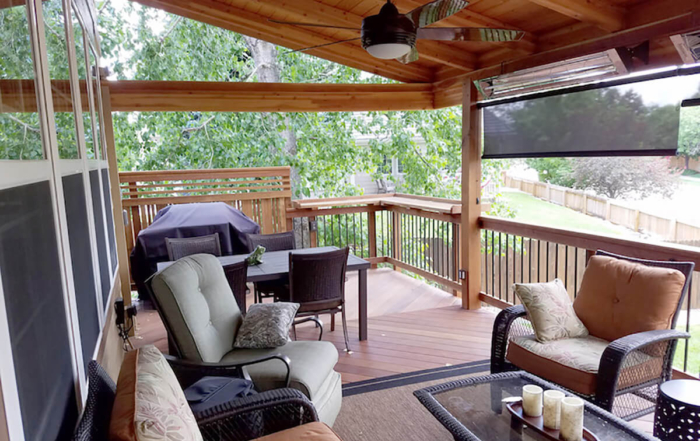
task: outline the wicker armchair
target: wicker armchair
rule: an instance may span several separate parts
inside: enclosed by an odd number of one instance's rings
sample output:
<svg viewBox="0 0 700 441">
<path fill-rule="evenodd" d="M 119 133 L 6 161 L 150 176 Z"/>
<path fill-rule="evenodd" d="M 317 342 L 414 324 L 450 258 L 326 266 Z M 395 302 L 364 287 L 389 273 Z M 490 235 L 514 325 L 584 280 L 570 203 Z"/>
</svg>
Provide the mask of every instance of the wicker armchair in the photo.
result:
<svg viewBox="0 0 700 441">
<path fill-rule="evenodd" d="M 300 254 L 290 253 L 289 262 L 290 301 L 301 304 L 296 316 L 304 319 L 295 321 L 296 324 L 311 320 L 316 322 L 320 329 L 319 341 L 324 333 L 322 323 L 316 318 L 318 314 L 327 313 L 331 314 L 332 319 L 337 312 L 341 313 L 346 351 L 350 352 L 345 309 L 345 278 L 349 249 L 346 247 L 342 249 L 325 252 Z"/>
<path fill-rule="evenodd" d="M 653 411 L 659 385 L 671 378 L 673 360 L 678 340 L 690 338 L 689 334 L 674 330 L 685 296 L 688 292 L 694 267 L 694 263 L 666 261 L 653 261 L 630 258 L 598 250 L 596 255 L 605 256 L 654 267 L 676 269 L 686 277 L 669 329 L 647 331 L 621 337 L 611 342 L 604 351 L 595 378 L 595 394 L 585 394 L 570 387 L 572 392 L 625 419 L 631 420 Z M 492 336 L 491 363 L 491 373 L 498 373 L 523 369 L 506 359 L 509 342 L 512 338 L 533 334 L 533 329 L 526 317 L 527 313 L 521 304 L 502 310 L 495 320 Z M 557 382 L 550 378 L 544 378 L 550 381 Z"/>
<path fill-rule="evenodd" d="M 267 391 L 247 397 L 236 399 L 194 415 L 204 440 L 209 441 L 248 441 L 307 423 L 318 421 L 318 415 L 312 403 L 299 391 L 287 388 Z M 109 439 L 109 429 L 112 409 L 116 395 L 114 382 L 96 361 L 91 361 L 88 367 L 89 373 L 89 388 L 86 406 L 74 433 L 73 441 L 103 441 Z"/>
<path fill-rule="evenodd" d="M 220 242 L 218 232 L 210 235 L 186 238 L 166 238 L 165 240 L 168 253 L 168 260 L 175 261 L 187 256 L 201 253 L 214 255 L 218 257 L 222 255 Z"/>
</svg>

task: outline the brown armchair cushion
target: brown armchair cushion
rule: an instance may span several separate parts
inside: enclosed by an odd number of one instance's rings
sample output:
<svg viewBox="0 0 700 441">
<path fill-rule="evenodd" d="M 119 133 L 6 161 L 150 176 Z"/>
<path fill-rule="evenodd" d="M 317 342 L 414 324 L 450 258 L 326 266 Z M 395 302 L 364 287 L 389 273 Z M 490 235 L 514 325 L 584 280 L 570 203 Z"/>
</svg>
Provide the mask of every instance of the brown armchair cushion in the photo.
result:
<svg viewBox="0 0 700 441">
<path fill-rule="evenodd" d="M 325 424 L 318 422 L 313 422 L 299 426 L 256 439 L 255 441 L 341 441 L 339 437 Z"/>
<path fill-rule="evenodd" d="M 685 280 L 685 276 L 677 270 L 657 267 L 652 267 L 604 256 L 592 256 L 584 274 L 579 292 L 574 304 L 576 314 L 593 336 L 610 341 L 639 332 L 662 329 L 669 329 L 680 298 Z"/>
</svg>

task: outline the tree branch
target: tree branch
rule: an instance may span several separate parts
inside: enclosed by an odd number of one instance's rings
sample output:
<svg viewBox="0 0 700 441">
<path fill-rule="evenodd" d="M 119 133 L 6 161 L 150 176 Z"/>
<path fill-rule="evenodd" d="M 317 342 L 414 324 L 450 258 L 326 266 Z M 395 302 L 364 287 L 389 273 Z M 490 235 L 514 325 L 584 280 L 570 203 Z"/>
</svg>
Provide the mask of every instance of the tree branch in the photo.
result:
<svg viewBox="0 0 700 441">
<path fill-rule="evenodd" d="M 15 117 L 10 114 L 5 114 L 9 119 L 23 126 L 24 129 L 27 130 L 38 133 L 40 132 L 40 129 L 32 126 L 29 124 Z"/>
<path fill-rule="evenodd" d="M 185 135 L 183 134 L 188 133 L 199 131 L 202 130 L 206 130 L 207 125 L 215 118 L 215 114 L 202 123 L 200 126 L 186 128 L 182 129 L 181 135 Z"/>
<path fill-rule="evenodd" d="M 160 41 L 161 46 L 182 20 L 183 16 L 178 16 L 175 20 L 172 25 L 161 38 Z"/>
</svg>

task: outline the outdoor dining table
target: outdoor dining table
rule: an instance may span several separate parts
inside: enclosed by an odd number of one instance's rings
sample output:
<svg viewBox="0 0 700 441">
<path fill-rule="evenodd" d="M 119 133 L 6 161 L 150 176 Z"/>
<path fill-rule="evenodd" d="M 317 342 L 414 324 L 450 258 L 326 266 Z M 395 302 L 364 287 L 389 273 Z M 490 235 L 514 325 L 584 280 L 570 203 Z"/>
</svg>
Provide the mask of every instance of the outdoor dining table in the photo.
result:
<svg viewBox="0 0 700 441">
<path fill-rule="evenodd" d="M 247 267 L 247 282 L 256 282 L 280 280 L 288 279 L 289 267 L 289 253 L 302 254 L 314 253 L 337 250 L 336 246 L 267 252 L 263 256 L 263 263 Z M 359 340 L 367 340 L 368 329 L 367 324 L 367 271 L 370 267 L 370 262 L 351 254 L 348 256 L 347 271 L 358 271 L 358 293 Z M 216 257 L 223 266 L 238 263 L 244 260 L 249 254 Z M 159 262 L 157 268 L 159 272 L 175 262 Z M 239 306 L 242 310 L 246 309 L 245 295 L 239 302 Z"/>
</svg>

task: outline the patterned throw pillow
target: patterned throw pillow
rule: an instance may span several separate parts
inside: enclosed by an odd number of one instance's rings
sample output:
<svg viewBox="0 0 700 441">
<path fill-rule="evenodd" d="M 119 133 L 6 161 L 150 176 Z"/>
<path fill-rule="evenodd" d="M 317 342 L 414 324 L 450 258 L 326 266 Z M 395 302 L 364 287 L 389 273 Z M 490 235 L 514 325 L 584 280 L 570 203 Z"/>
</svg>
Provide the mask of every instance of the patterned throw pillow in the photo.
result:
<svg viewBox="0 0 700 441">
<path fill-rule="evenodd" d="M 300 305 L 296 303 L 278 302 L 274 303 L 262 303 L 251 305 L 238 331 L 234 344 L 234 348 L 243 348 L 256 349 L 273 348 L 285 345 L 288 340 L 289 331 Z"/>
<path fill-rule="evenodd" d="M 109 431 L 111 441 L 162 441 L 183 440 L 202 441 L 202 436 L 189 405 L 171 367 L 157 348 L 149 345 L 126 354 L 120 370 L 115 401 L 112 412 Z"/>
<path fill-rule="evenodd" d="M 573 308 L 571 300 L 561 280 L 557 279 L 548 283 L 514 284 L 514 291 L 521 301 L 527 312 L 533 327 L 538 341 L 543 342 L 571 338 L 584 337 L 589 334 L 588 330 L 577 316 Z"/>
</svg>

